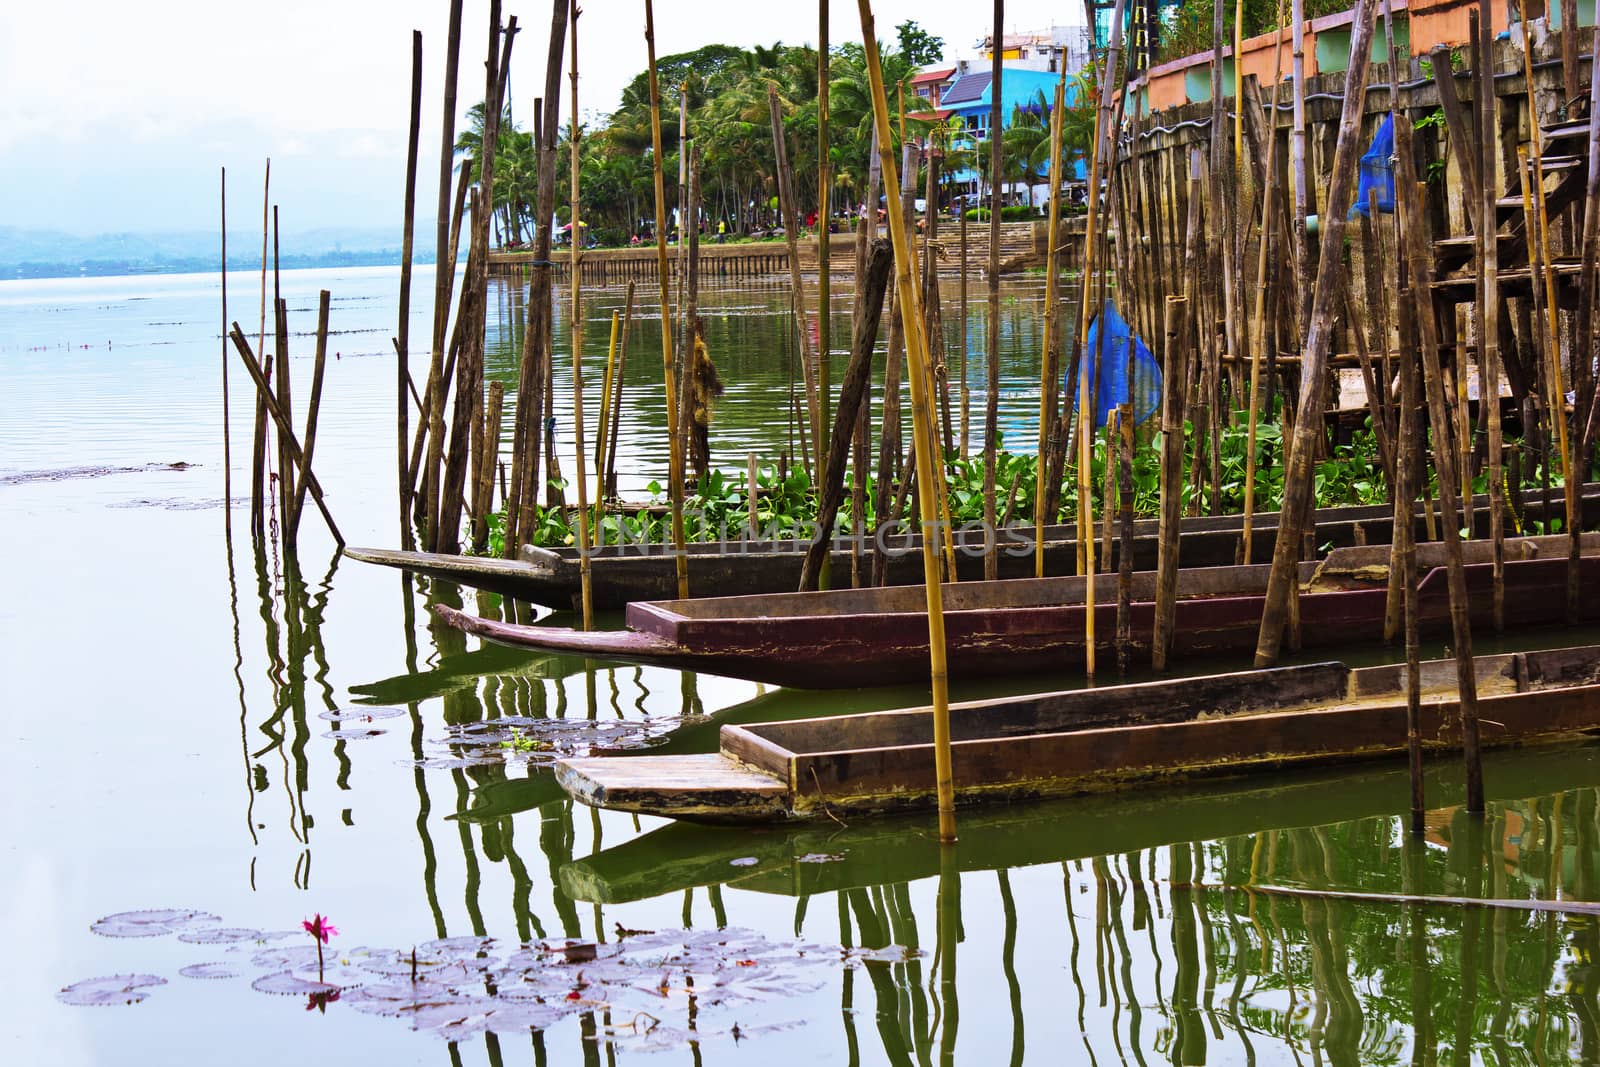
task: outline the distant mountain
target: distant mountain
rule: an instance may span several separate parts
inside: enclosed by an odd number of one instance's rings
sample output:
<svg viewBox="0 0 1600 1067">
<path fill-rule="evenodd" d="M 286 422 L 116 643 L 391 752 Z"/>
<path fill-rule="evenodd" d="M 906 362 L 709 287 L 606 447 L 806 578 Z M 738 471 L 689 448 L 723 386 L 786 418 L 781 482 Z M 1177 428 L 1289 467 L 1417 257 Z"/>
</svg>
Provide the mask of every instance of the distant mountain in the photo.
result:
<svg viewBox="0 0 1600 1067">
<path fill-rule="evenodd" d="M 0 226 L 0 279 L 207 271 L 217 269 L 222 247 L 217 231 L 124 233 L 81 235 L 63 231 Z M 392 228 L 326 227 L 282 234 L 279 239 L 280 263 L 285 267 L 320 267 L 399 263 L 399 234 Z M 259 267 L 259 232 L 230 228 L 229 268 L 248 269 Z M 431 264 L 432 258 L 419 247 L 415 262 Z"/>
</svg>

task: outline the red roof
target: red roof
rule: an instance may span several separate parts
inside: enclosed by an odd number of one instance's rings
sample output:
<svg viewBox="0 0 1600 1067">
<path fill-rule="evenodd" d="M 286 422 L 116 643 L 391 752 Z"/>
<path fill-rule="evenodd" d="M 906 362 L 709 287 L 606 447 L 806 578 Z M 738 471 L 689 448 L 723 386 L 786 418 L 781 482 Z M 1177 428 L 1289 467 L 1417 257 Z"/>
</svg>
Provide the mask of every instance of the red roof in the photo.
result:
<svg viewBox="0 0 1600 1067">
<path fill-rule="evenodd" d="M 912 78 L 912 85 L 924 84 L 944 81 L 954 74 L 956 68 L 951 67 L 942 69 L 926 71 L 918 74 Z"/>
</svg>

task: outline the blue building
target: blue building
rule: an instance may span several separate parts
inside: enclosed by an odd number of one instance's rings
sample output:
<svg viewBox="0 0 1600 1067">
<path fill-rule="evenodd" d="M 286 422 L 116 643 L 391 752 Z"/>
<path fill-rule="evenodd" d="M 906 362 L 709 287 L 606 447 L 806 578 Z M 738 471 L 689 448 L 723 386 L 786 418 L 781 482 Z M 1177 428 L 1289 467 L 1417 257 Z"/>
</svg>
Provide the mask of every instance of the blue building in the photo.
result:
<svg viewBox="0 0 1600 1067">
<path fill-rule="evenodd" d="M 968 134 L 951 141 L 954 148 L 977 149 L 988 144 L 994 88 L 992 70 L 969 68 L 964 74 L 958 70 L 953 80 L 941 93 L 937 115 L 940 119 L 959 118 Z M 1046 116 L 1060 77 L 1056 72 L 1006 66 L 1002 68 L 1001 93 L 1001 112 L 1002 130 L 1010 126 L 1019 107 L 1025 110 L 1038 107 L 1042 97 Z M 950 175 L 951 182 L 965 185 L 980 182 L 980 175 L 974 169 L 963 169 Z M 1069 107 L 1075 102 L 1076 86 L 1070 76 L 1066 85 L 1066 102 Z M 1082 179 L 1084 168 L 1080 160 L 1075 168 L 1074 178 Z"/>
</svg>

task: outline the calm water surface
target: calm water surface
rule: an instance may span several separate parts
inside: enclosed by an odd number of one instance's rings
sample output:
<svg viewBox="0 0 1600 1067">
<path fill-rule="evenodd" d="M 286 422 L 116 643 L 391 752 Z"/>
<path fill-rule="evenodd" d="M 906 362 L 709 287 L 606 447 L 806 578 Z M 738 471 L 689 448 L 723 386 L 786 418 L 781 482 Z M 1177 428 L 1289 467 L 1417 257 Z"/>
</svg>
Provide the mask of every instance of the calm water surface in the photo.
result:
<svg viewBox="0 0 1600 1067">
<path fill-rule="evenodd" d="M 618 930 L 750 928 L 775 941 L 904 949 L 857 967 L 823 966 L 697 1018 L 684 995 L 658 996 L 649 1009 L 663 1027 L 698 1035 L 653 1054 L 662 1063 L 1543 1063 L 1600 1061 L 1600 931 L 1592 917 L 1245 892 L 1241 886 L 1599 901 L 1600 750 L 1586 747 L 1495 756 L 1487 767 L 1492 809 L 1482 825 L 1462 817 L 1456 767 L 1433 767 L 1426 840 L 1403 833 L 1404 775 L 1373 766 L 962 815 L 960 845 L 941 854 L 926 818 L 757 832 L 695 828 L 571 807 L 532 754 L 470 741 L 474 725 L 517 714 L 653 733 L 672 751 L 711 751 L 717 724 L 895 706 L 924 698 L 917 688 L 810 695 L 717 678 L 512 653 L 429 628 L 429 598 L 502 610 L 497 601 L 334 560 L 315 515 L 306 517 L 299 571 L 223 535 L 218 278 L 198 276 L 0 283 L 0 547 L 8 593 L 0 603 L 2 847 L 0 913 L 9 975 L 0 1020 L 9 1063 L 609 1063 L 645 1048 L 634 1013 L 578 1012 L 539 1035 L 468 1036 L 455 1044 L 393 1018 L 252 991 L 249 979 L 190 980 L 180 967 L 250 957 L 169 937 L 112 940 L 89 931 L 96 918 L 135 908 L 198 907 L 235 926 L 282 931 L 321 911 L 341 928 L 331 951 L 419 945 L 446 936 L 615 939 Z M 333 290 L 333 338 L 317 457 L 330 504 L 352 543 L 393 544 L 393 269 L 286 273 L 292 331 L 312 329 L 318 288 Z M 783 408 L 790 378 L 780 287 L 756 284 L 707 294 L 708 335 L 729 391 L 717 413 L 712 450 L 728 468 L 788 447 Z M 630 346 L 620 471 L 633 491 L 664 472 L 658 335 L 643 314 Z M 1007 289 L 1002 419 L 1021 445 L 1036 407 L 1038 286 Z M 141 972 L 168 979 L 142 1004 L 92 1009 L 60 1004 L 55 991 L 84 978 Z M 590 301 L 586 357 L 598 370 L 618 289 Z M 1053 681 L 1036 676 L 958 687 L 960 697 L 1036 689 Z M 254 322 L 253 279 L 231 276 L 232 317 Z M 511 379 L 516 336 L 499 327 L 491 373 Z M 297 335 L 292 374 L 305 396 L 311 343 Z M 236 446 L 249 409 L 234 365 Z M 1542 635 L 1549 644 L 1600 640 L 1588 633 Z M 498 289 L 501 320 L 518 294 Z"/>
</svg>

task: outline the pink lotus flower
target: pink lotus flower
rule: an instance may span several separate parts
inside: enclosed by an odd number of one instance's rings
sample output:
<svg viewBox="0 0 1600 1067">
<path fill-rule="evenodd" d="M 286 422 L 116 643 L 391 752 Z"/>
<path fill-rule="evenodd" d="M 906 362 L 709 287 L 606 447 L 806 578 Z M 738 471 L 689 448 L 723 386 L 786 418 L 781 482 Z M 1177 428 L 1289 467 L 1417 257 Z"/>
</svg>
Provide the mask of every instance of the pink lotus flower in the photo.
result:
<svg viewBox="0 0 1600 1067">
<path fill-rule="evenodd" d="M 302 925 L 304 930 L 309 933 L 321 943 L 328 943 L 333 936 L 337 936 L 338 932 L 337 928 L 332 925 L 329 919 L 317 913 L 312 920 L 303 920 Z"/>
</svg>

